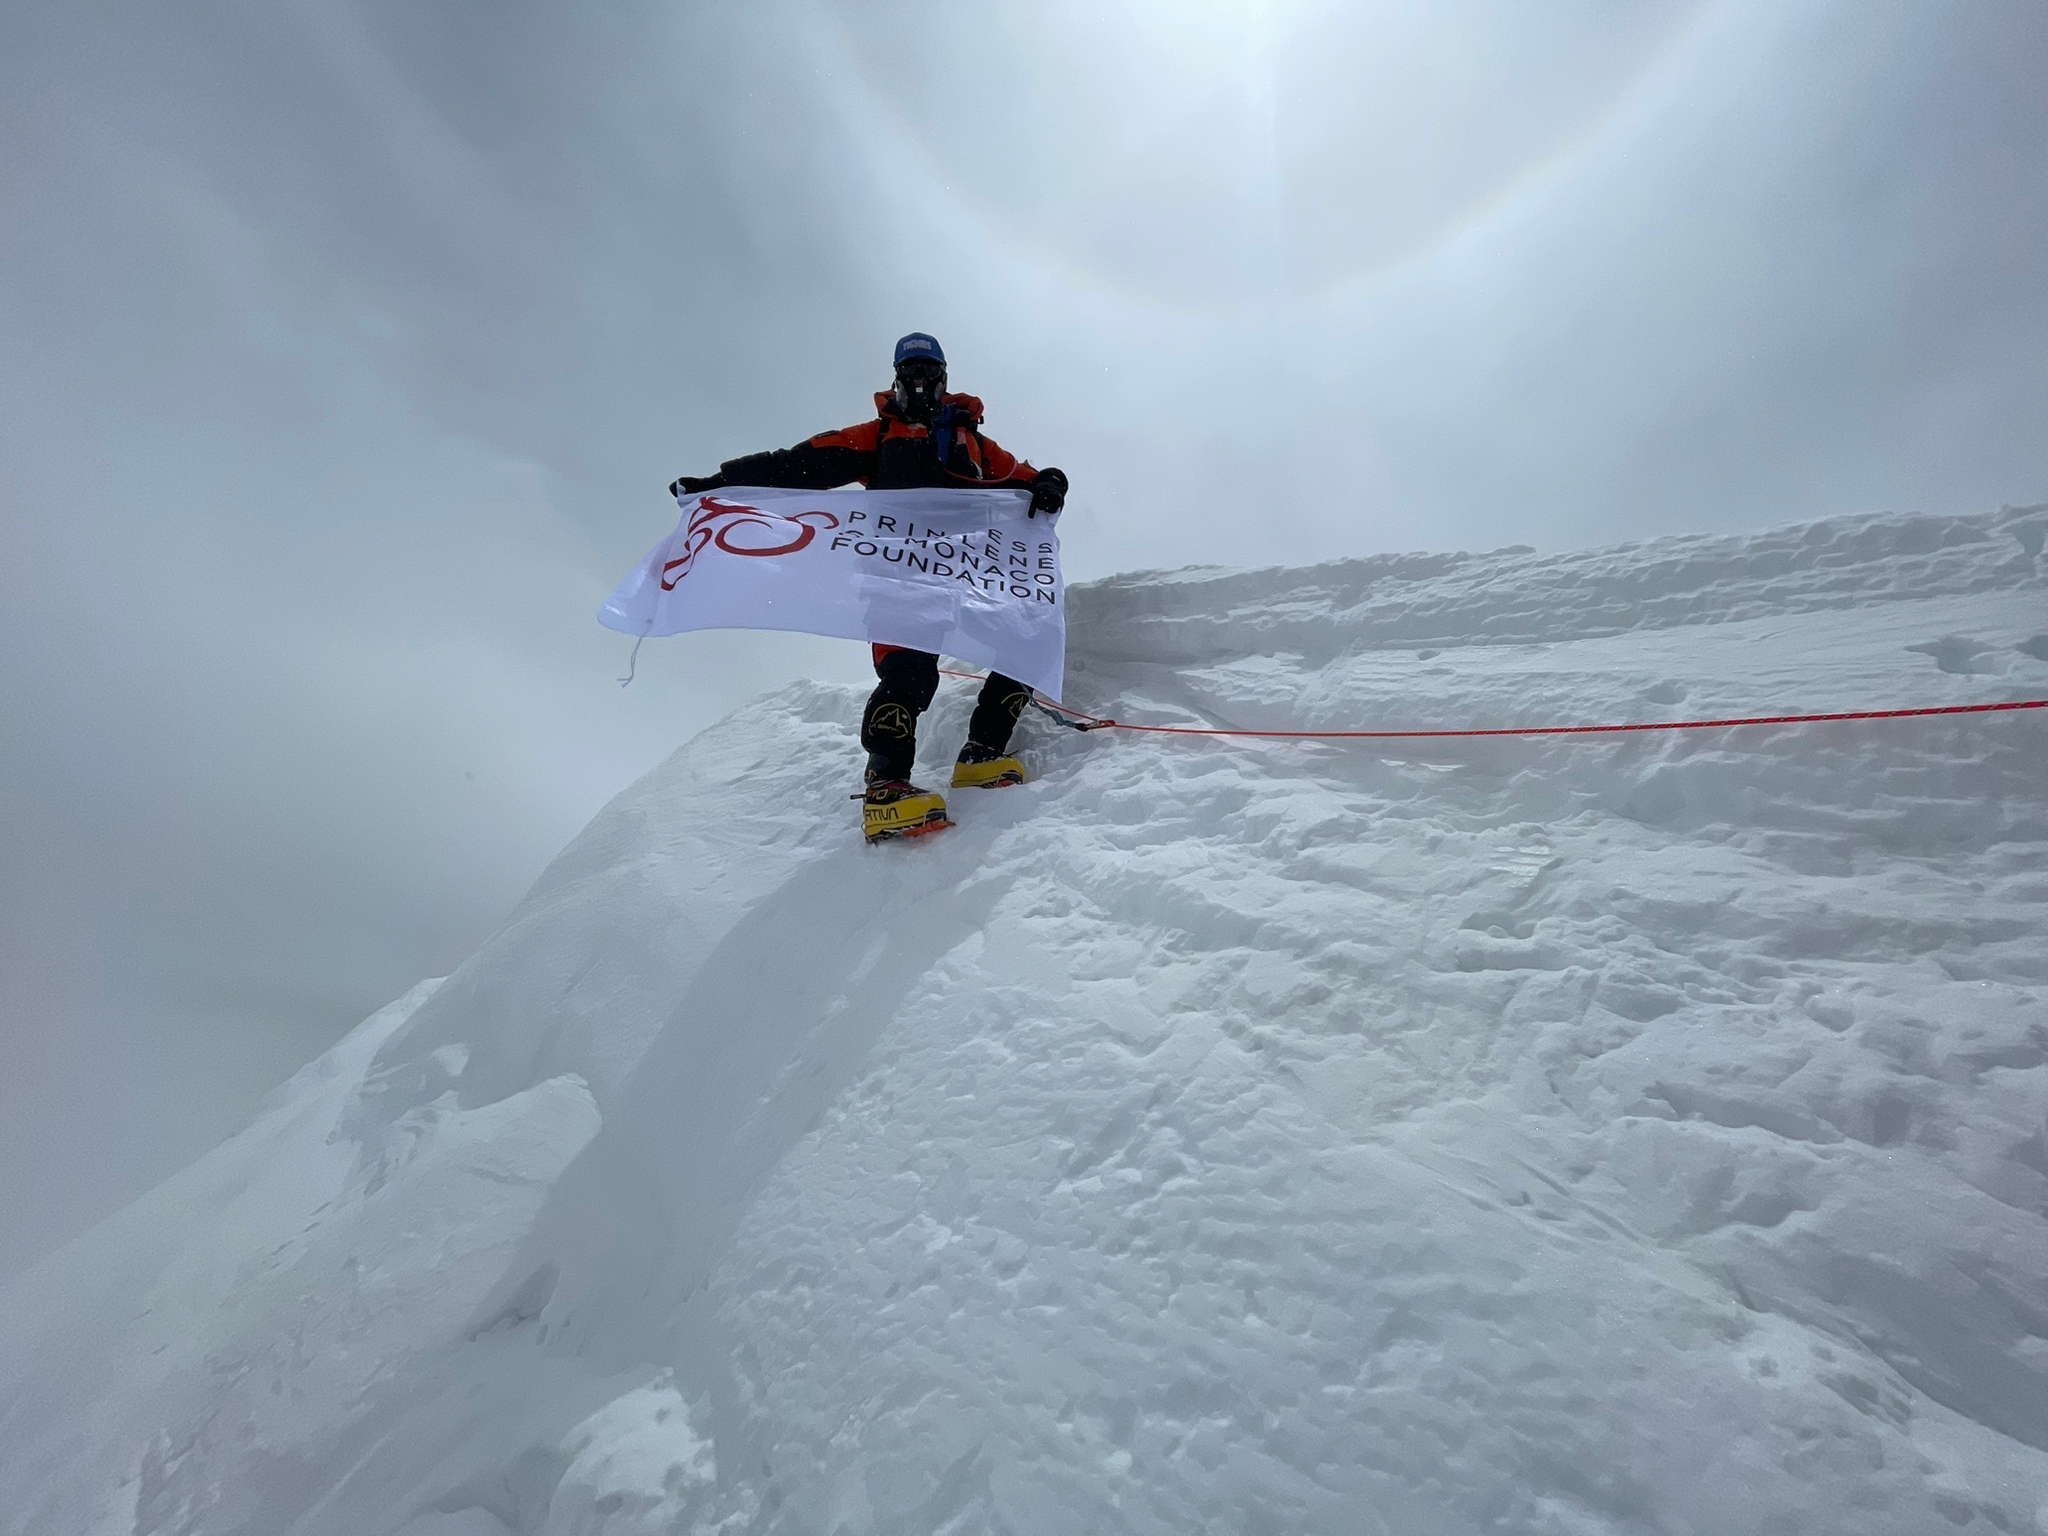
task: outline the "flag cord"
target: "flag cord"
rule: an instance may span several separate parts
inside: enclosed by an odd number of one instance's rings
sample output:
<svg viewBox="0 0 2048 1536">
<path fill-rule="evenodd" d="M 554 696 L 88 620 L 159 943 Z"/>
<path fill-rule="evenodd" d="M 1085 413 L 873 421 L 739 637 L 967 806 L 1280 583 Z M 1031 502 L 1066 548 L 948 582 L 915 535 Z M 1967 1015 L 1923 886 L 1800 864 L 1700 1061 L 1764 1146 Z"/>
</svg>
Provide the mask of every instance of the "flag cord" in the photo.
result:
<svg viewBox="0 0 2048 1536">
<path fill-rule="evenodd" d="M 649 624 L 635 640 L 629 656 L 629 664 L 628 673 L 617 681 L 622 689 L 628 686 L 635 678 L 637 666 L 637 657 L 642 643 L 651 629 L 651 619 Z"/>
</svg>

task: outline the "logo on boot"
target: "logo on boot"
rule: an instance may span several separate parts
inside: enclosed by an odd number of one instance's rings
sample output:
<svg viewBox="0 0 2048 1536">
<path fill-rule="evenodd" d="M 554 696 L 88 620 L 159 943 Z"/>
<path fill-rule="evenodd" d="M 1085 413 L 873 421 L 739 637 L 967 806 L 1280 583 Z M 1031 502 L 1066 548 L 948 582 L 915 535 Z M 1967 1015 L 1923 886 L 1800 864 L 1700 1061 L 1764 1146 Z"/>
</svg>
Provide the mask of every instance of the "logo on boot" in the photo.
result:
<svg viewBox="0 0 2048 1536">
<path fill-rule="evenodd" d="M 867 730 L 877 736 L 913 739 L 915 730 L 915 717 L 907 707 L 897 703 L 884 703 L 875 709 L 867 723 Z"/>
</svg>

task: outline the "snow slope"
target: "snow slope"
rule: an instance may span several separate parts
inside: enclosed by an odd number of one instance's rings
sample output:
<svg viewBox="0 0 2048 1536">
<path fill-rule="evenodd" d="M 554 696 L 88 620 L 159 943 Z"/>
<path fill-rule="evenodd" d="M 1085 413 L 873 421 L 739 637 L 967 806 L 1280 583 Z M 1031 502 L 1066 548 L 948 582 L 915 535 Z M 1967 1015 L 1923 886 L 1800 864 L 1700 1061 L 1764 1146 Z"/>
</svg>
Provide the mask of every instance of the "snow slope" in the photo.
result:
<svg viewBox="0 0 2048 1536">
<path fill-rule="evenodd" d="M 802 684 L 710 729 L 604 810 L 460 971 L 393 1004 L 277 1091 L 253 1127 L 0 1293 L 0 1532 L 639 1536 L 655 1532 L 2027 1532 L 2048 1527 L 2047 721 L 2034 714 L 1588 739 L 1337 745 L 1026 731 L 1035 783 L 956 799 L 960 829 L 918 847 L 862 849 L 849 803 L 857 693 Z M 2047 508 L 1970 518 L 1876 517 L 1566 555 L 1394 556 L 1297 570 L 1130 575 L 1073 592 L 1070 701 L 1127 720 L 1262 727 L 1461 726 L 1876 707 L 2048 696 Z M 954 684 L 925 733 L 938 776 L 969 698 Z"/>
</svg>

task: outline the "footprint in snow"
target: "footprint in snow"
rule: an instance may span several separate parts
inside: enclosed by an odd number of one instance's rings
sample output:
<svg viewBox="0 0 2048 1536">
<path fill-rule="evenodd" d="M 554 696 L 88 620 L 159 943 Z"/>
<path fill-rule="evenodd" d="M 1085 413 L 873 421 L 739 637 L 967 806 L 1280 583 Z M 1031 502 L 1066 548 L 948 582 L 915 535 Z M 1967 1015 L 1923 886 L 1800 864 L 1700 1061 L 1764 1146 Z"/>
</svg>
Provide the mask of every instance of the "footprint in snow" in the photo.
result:
<svg viewBox="0 0 2048 1536">
<path fill-rule="evenodd" d="M 2004 670 L 1994 655 L 1994 648 L 1966 637 L 1951 635 L 1933 641 L 1907 646 L 1907 651 L 1931 655 L 1940 671 L 1960 675 L 1994 674 Z"/>
</svg>

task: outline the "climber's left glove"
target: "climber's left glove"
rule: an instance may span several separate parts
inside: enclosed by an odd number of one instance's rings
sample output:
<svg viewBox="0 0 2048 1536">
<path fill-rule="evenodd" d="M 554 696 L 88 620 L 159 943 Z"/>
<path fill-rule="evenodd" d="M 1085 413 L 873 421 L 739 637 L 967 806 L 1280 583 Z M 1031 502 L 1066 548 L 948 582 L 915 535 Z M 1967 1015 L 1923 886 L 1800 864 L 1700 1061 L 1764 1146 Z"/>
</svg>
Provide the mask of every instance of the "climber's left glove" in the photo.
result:
<svg viewBox="0 0 2048 1536">
<path fill-rule="evenodd" d="M 1028 515 L 1032 518 L 1042 514 L 1055 518 L 1062 510 L 1068 490 L 1068 480 L 1064 472 L 1056 468 L 1047 468 L 1040 471 L 1032 483 L 1032 492 Z"/>
</svg>

